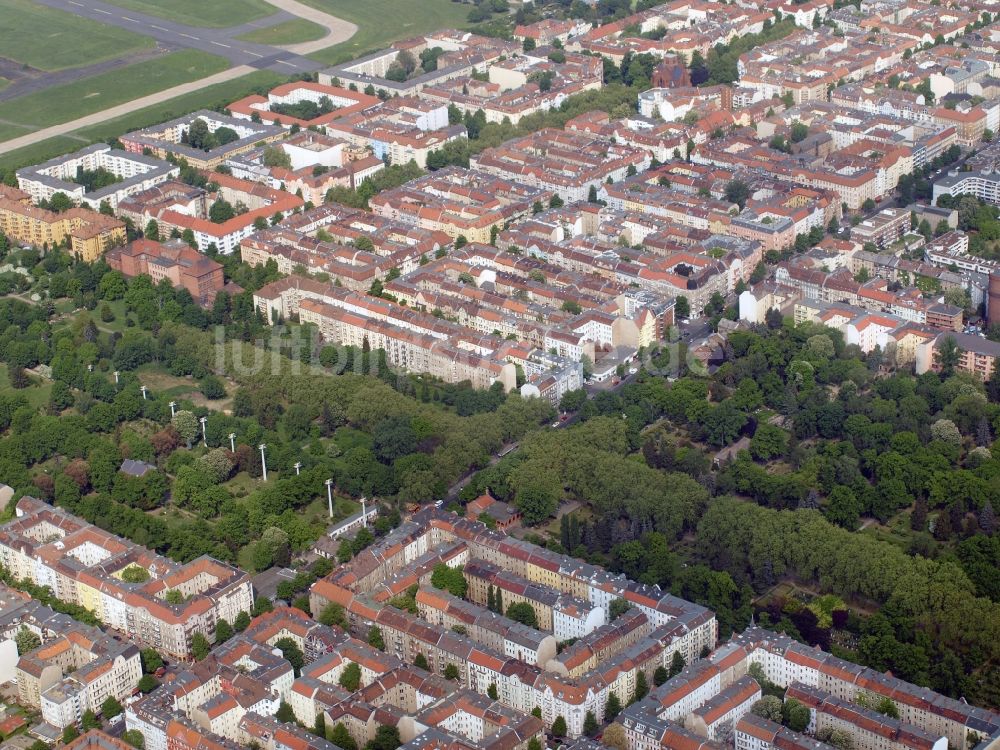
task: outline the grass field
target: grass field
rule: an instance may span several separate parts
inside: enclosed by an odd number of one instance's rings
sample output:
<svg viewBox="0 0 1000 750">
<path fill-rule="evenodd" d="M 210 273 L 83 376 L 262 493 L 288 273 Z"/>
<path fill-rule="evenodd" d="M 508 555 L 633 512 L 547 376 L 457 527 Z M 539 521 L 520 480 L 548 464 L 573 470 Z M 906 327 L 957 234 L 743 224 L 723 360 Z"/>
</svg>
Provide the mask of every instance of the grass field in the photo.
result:
<svg viewBox="0 0 1000 750">
<path fill-rule="evenodd" d="M 180 84 L 208 76 L 226 69 L 229 65 L 225 59 L 198 50 L 185 50 L 35 93 L 9 100 L 0 104 L 0 120 L 16 123 L 23 127 L 18 129 L 0 124 L 0 139 L 10 138 L 31 130 L 61 123 Z"/>
<path fill-rule="evenodd" d="M 276 13 L 277 9 L 262 0 L 212 0 L 208 3 L 201 0 L 109 0 L 114 4 L 128 9 L 196 27 L 221 28 L 240 25 Z"/>
<path fill-rule="evenodd" d="M 52 71 L 80 66 L 118 57 L 141 48 L 154 46 L 153 39 L 34 3 L 27 0 L 0 0 L 0 50 L 5 57 L 41 70 Z"/>
<path fill-rule="evenodd" d="M 303 0 L 308 4 L 357 25 L 359 31 L 349 40 L 309 56 L 327 64 L 338 64 L 367 52 L 377 50 L 398 39 L 438 29 L 449 28 L 462 28 L 468 25 L 467 16 L 472 6 L 446 0 L 341 0 Z"/>
<path fill-rule="evenodd" d="M 285 45 L 316 40 L 321 38 L 325 33 L 325 29 L 319 25 L 304 19 L 289 20 L 270 27 L 256 30 L 236 37 L 236 39 L 253 43 L 272 45 Z"/>
<path fill-rule="evenodd" d="M 222 105 L 243 97 L 260 88 L 270 88 L 288 79 L 272 71 L 259 71 L 248 75 L 175 98 L 163 103 L 135 111 L 128 115 L 76 131 L 72 136 L 60 136 L 0 156 L 0 168 L 15 168 L 37 163 L 52 157 L 78 149 L 87 144 L 116 137 L 126 132 L 168 120 L 176 116 L 199 109 Z"/>
<path fill-rule="evenodd" d="M 51 382 L 42 380 L 34 375 L 29 375 L 34 384 L 30 387 L 18 390 L 11 388 L 6 364 L 0 364 L 0 392 L 21 394 L 25 397 L 31 407 L 37 409 L 47 405 L 50 397 L 52 386 Z"/>
</svg>

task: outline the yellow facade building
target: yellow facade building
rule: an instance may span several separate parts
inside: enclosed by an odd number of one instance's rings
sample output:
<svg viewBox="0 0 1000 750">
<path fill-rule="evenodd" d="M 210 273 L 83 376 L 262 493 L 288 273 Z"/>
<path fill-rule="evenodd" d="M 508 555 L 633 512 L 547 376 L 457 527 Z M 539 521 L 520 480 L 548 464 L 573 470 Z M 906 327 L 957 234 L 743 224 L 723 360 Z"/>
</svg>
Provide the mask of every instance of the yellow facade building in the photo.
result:
<svg viewBox="0 0 1000 750">
<path fill-rule="evenodd" d="M 31 205 L 29 196 L 8 188 L 0 196 L 0 232 L 12 240 L 25 245 L 42 246 L 51 246 L 68 240 L 68 248 L 77 258 L 89 262 L 97 260 L 107 249 L 126 243 L 126 231 L 124 223 L 113 217 L 82 208 L 73 208 L 60 214 Z"/>
</svg>

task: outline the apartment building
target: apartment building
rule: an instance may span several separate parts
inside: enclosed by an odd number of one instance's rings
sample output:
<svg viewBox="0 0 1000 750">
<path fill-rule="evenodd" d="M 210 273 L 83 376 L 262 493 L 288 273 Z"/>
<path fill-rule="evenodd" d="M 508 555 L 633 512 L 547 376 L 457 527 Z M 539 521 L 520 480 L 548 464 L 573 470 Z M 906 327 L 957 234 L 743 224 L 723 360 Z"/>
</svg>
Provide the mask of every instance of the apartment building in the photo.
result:
<svg viewBox="0 0 1000 750">
<path fill-rule="evenodd" d="M 16 590 L 0 585 L 0 630 L 3 640 L 14 652 L 3 663 L 3 678 L 16 684 L 17 700 L 24 707 L 40 710 L 46 722 L 59 729 L 76 722 L 87 709 L 97 711 L 108 696 L 121 700 L 131 693 L 142 674 L 138 650 L 133 644 L 120 642 L 96 628 L 84 625 L 63 614 L 59 614 Z M 23 629 L 35 634 L 42 641 L 38 647 L 18 657 L 14 639 Z"/>
<path fill-rule="evenodd" d="M 591 189 L 597 190 L 607 182 L 619 182 L 629 175 L 647 170 L 650 164 L 650 155 L 643 150 L 595 137 L 580 131 L 546 128 L 519 139 L 508 141 L 500 146 L 482 151 L 470 161 L 474 170 L 557 194 L 565 202 L 586 201 Z"/>
<path fill-rule="evenodd" d="M 968 742 L 972 734 L 980 740 L 996 736 L 1000 731 L 1000 714 L 943 696 L 927 688 L 913 685 L 890 675 L 852 664 L 813 647 L 805 646 L 783 635 L 752 626 L 716 650 L 708 660 L 720 670 L 723 686 L 727 686 L 744 674 L 752 663 L 759 665 L 768 680 L 785 687 L 795 683 L 824 691 L 840 701 L 857 703 L 857 696 L 862 693 L 876 700 L 885 697 L 893 701 L 899 712 L 899 720 L 934 738 L 932 744 L 942 737 L 951 743 Z"/>
<path fill-rule="evenodd" d="M 506 223 L 529 215 L 536 204 L 549 205 L 553 192 L 544 188 L 527 186 L 513 181 L 455 167 L 449 167 L 409 182 L 400 187 L 384 191 L 373 197 L 369 203 L 372 210 L 376 215 L 434 231 L 440 231 L 452 238 L 463 236 L 468 242 L 488 244 L 493 238 L 492 234 L 502 228 Z"/>
<path fill-rule="evenodd" d="M 256 182 L 239 179 L 229 175 L 214 172 L 210 174 L 212 192 L 173 182 L 137 194 L 122 202 L 119 207 L 122 214 L 131 217 L 138 227 L 155 220 L 160 238 L 169 238 L 174 231 L 180 234 L 190 231 L 198 250 L 203 253 L 213 248 L 220 253 L 228 255 L 239 250 L 240 242 L 256 231 L 260 223 L 274 223 L 302 206 L 305 202 L 296 195 Z M 235 215 L 223 221 L 212 221 L 211 206 L 222 201 L 232 206 Z"/>
<path fill-rule="evenodd" d="M 990 379 L 997 366 L 997 361 L 1000 356 L 1000 344 L 983 337 L 954 332 L 947 332 L 923 342 L 917 347 L 915 368 L 918 375 L 931 370 L 941 372 L 940 351 L 945 344 L 953 342 L 958 347 L 958 359 L 954 370 L 971 374 L 985 381 Z"/>
<path fill-rule="evenodd" d="M 237 119 L 269 123 L 289 128 L 296 124 L 303 129 L 326 126 L 334 120 L 354 113 L 378 107 L 382 102 L 378 97 L 336 86 L 330 86 L 308 81 L 295 81 L 272 88 L 266 96 L 255 94 L 231 103 L 227 108 L 232 116 Z M 310 118 L 295 117 L 289 110 L 296 111 L 295 106 L 306 104 L 298 110 L 312 110 L 318 113 Z"/>
<path fill-rule="evenodd" d="M 102 144 L 93 144 L 71 154 L 53 158 L 41 164 L 16 170 L 19 187 L 30 195 L 33 202 L 49 201 L 55 193 L 62 193 L 78 204 L 85 204 L 96 211 L 105 202 L 114 210 L 122 199 L 176 177 L 179 173 L 178 166 L 138 153 L 131 153 Z M 80 181 L 85 173 L 101 171 L 116 179 L 111 185 L 88 191 Z"/>
<path fill-rule="evenodd" d="M 911 217 L 908 210 L 897 208 L 885 208 L 870 218 L 865 219 L 851 229 L 851 239 L 864 244 L 872 243 L 878 248 L 883 249 L 894 243 L 910 230 Z"/>
<path fill-rule="evenodd" d="M 810 710 L 810 728 L 815 732 L 838 730 L 848 733 L 859 750 L 946 750 L 948 745 L 946 737 L 933 734 L 894 718 L 883 715 L 872 709 L 851 701 L 838 698 L 821 689 L 793 682 L 787 689 L 785 699 L 796 699 Z"/>
<path fill-rule="evenodd" d="M 746 713 L 735 725 L 734 742 L 736 750 L 833 750 L 833 746 L 815 739 L 807 735 L 796 732 L 751 713 Z"/>
<path fill-rule="evenodd" d="M 200 169 L 212 170 L 232 156 L 252 149 L 262 142 L 269 143 L 279 140 L 285 136 L 285 129 L 280 126 L 258 123 L 225 115 L 209 110 L 200 110 L 164 123 L 128 133 L 118 138 L 126 151 L 133 155 L 151 154 L 157 158 L 164 159 L 169 155 L 184 158 L 190 166 Z M 190 131 L 196 122 L 201 124 L 211 137 L 204 143 L 199 142 L 192 146 L 190 142 Z"/>
<path fill-rule="evenodd" d="M 179 239 L 162 243 L 142 238 L 137 240 L 122 248 L 114 248 L 105 254 L 105 260 L 112 269 L 119 271 L 128 277 L 144 274 L 150 275 L 154 285 L 167 278 L 173 286 L 186 289 L 198 303 L 205 307 L 211 305 L 217 293 L 225 287 L 223 269 L 221 265 L 195 250 Z"/>
<path fill-rule="evenodd" d="M 935 204 L 942 195 L 957 196 L 968 194 L 990 203 L 1000 205 L 1000 172 L 988 169 L 984 170 L 964 172 L 958 171 L 952 171 L 935 181 L 933 187 L 933 197 Z"/>
<path fill-rule="evenodd" d="M 125 224 L 113 217 L 83 208 L 71 208 L 61 214 L 33 206 L 27 193 L 8 189 L 7 195 L 13 197 L 0 197 L 0 233 L 22 244 L 41 248 L 67 242 L 68 249 L 75 257 L 86 262 L 93 262 L 110 249 L 127 241 Z"/>
<path fill-rule="evenodd" d="M 326 85 L 353 85 L 360 90 L 383 92 L 387 99 L 396 96 L 404 97 L 416 95 L 426 87 L 469 75 L 475 71 L 483 71 L 502 57 L 511 58 L 520 52 L 521 45 L 510 41 L 485 37 L 452 29 L 445 29 L 397 42 L 390 48 L 320 71 L 318 75 L 319 83 Z M 400 57 L 405 52 L 411 60 L 419 59 L 420 54 L 428 50 L 436 52 L 436 64 L 432 70 L 427 71 L 421 66 L 407 72 Z M 397 80 L 398 73 L 391 79 L 385 76 L 394 65 L 406 80 Z"/>
<path fill-rule="evenodd" d="M 380 628 L 389 653 L 409 663 L 420 653 L 435 672 L 451 664 L 457 666 L 460 683 L 482 694 L 495 685 L 500 703 L 528 714 L 537 705 L 547 726 L 559 715 L 566 719 L 571 737 L 580 735 L 587 711 L 601 717 L 610 691 L 624 697 L 633 694 L 639 670 L 649 676 L 659 666 L 667 666 L 676 650 L 693 661 L 704 647 L 711 648 L 717 636 L 714 616 L 702 608 L 579 562 L 488 530 L 483 524 L 431 509 L 420 512 L 394 532 L 312 587 L 311 600 L 314 610 L 333 600 L 344 606 L 353 632 L 365 633 L 373 623 Z M 561 674 L 566 667 L 553 666 L 553 671 L 543 671 L 467 636 L 383 604 L 397 592 L 413 584 L 432 561 L 423 562 L 425 556 L 468 567 L 471 559 L 519 576 L 541 590 L 543 586 L 584 601 L 606 613 L 612 601 L 622 597 L 640 611 L 652 629 L 646 637 L 621 636 L 626 644 L 615 645 L 614 635 L 600 647 L 607 659 L 576 677 Z"/>
<path fill-rule="evenodd" d="M 143 548 L 101 530 L 61 510 L 27 496 L 18 501 L 15 519 L 0 528 L 0 561 L 12 574 L 41 586 L 49 586 L 56 598 L 88 608 L 107 626 L 177 659 L 189 658 L 193 634 L 202 633 L 211 641 L 219 618 L 232 622 L 240 612 L 251 610 L 253 597 L 249 576 L 233 567 L 206 556 L 181 566 Z M 133 583 L 123 578 L 123 571 L 136 566 L 148 572 L 148 580 Z M 172 604 L 166 594 L 177 590 L 184 600 Z"/>
</svg>

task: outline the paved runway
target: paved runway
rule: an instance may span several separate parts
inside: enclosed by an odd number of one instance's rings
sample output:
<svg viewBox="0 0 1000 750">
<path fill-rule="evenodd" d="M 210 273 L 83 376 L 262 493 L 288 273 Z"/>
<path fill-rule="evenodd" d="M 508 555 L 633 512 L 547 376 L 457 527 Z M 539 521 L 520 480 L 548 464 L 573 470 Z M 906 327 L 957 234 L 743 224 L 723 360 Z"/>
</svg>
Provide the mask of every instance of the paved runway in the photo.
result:
<svg viewBox="0 0 1000 750">
<path fill-rule="evenodd" d="M 239 26 L 217 29 L 193 27 L 127 9 L 99 0 L 34 0 L 43 5 L 151 37 L 161 43 L 170 47 L 196 49 L 226 58 L 234 66 L 247 65 L 256 69 L 268 69 L 290 75 L 318 70 L 323 64 L 277 47 L 240 41 L 236 37 L 257 29 L 265 28 L 297 18 L 295 14 L 282 10 L 264 18 Z M 337 43 L 329 40 L 324 46 Z"/>
<path fill-rule="evenodd" d="M 353 24 L 294 0 L 267 0 L 277 9 L 274 14 L 247 24 L 223 29 L 209 29 L 188 26 L 130 10 L 99 0 L 35 0 L 44 5 L 152 37 L 158 42 L 158 46 L 170 49 L 198 49 L 229 59 L 232 67 L 214 75 L 167 89 L 70 121 L 52 126 L 0 143 L 0 155 L 30 146 L 50 138 L 69 135 L 77 130 L 127 114 L 221 82 L 232 80 L 258 70 L 268 69 L 288 76 L 317 70 L 326 66 L 303 55 L 344 42 L 356 33 L 357 27 Z M 244 42 L 234 38 L 250 31 L 271 26 L 296 18 L 303 18 L 324 27 L 328 32 L 321 39 L 288 45 L 286 50 L 280 47 Z"/>
</svg>

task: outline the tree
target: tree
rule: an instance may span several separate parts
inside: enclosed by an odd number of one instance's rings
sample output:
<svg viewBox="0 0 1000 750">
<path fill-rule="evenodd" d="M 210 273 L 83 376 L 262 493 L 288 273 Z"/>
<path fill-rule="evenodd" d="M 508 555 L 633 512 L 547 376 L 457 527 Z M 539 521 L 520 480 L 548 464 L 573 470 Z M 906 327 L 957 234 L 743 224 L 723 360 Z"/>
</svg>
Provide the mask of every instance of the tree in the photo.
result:
<svg viewBox="0 0 1000 750">
<path fill-rule="evenodd" d="M 323 608 L 318 619 L 320 623 L 329 626 L 335 625 L 344 630 L 348 630 L 348 624 L 345 611 L 342 605 L 332 601 Z"/>
<path fill-rule="evenodd" d="M 294 672 L 294 676 L 298 677 L 305 660 L 303 652 L 294 639 L 286 636 L 274 642 L 274 646 L 281 650 L 283 657 L 292 665 Z"/>
<path fill-rule="evenodd" d="M 636 675 L 636 684 L 634 693 L 631 702 L 638 702 L 648 694 L 649 690 L 646 675 L 642 670 L 639 670 Z"/>
<path fill-rule="evenodd" d="M 493 700 L 498 700 L 498 690 L 495 682 L 491 682 L 487 689 L 487 695 Z"/>
<path fill-rule="evenodd" d="M 685 668 L 685 660 L 683 656 L 679 651 L 675 651 L 672 656 L 669 672 L 669 677 L 672 677 L 680 673 Z"/>
<path fill-rule="evenodd" d="M 381 629 L 377 626 L 373 625 L 368 632 L 368 644 L 372 647 L 385 652 L 386 646 Z"/>
<path fill-rule="evenodd" d="M 215 400 L 226 397 L 226 390 L 224 385 L 220 379 L 213 375 L 207 375 L 199 381 L 199 389 L 206 399 Z"/>
<path fill-rule="evenodd" d="M 555 512 L 557 505 L 557 499 L 549 486 L 539 481 L 528 483 L 518 491 L 515 497 L 515 503 L 522 514 L 524 522 L 528 525 L 534 525 L 548 518 Z"/>
<path fill-rule="evenodd" d="M 592 711 L 587 711 L 584 719 L 583 730 L 584 734 L 588 737 L 593 737 L 599 729 L 599 725 L 595 716 Z"/>
<path fill-rule="evenodd" d="M 619 724 L 614 723 L 606 728 L 601 739 L 601 743 L 616 750 L 626 750 L 629 746 L 627 736 L 623 727 Z"/>
<path fill-rule="evenodd" d="M 340 676 L 339 683 L 344 689 L 350 692 L 354 692 L 359 689 L 361 681 L 361 670 L 358 664 L 351 662 L 345 667 Z"/>
<path fill-rule="evenodd" d="M 952 420 L 948 419 L 938 419 L 930 426 L 930 433 L 933 440 L 938 440 L 956 446 L 960 446 L 962 441 L 962 435 L 958 428 Z"/>
<path fill-rule="evenodd" d="M 218 224 L 225 223 L 236 216 L 236 212 L 233 206 L 228 202 L 220 198 L 213 203 L 209 209 L 209 218 L 211 222 Z"/>
<path fill-rule="evenodd" d="M 745 207 L 746 201 L 750 196 L 751 192 L 749 187 L 745 181 L 735 179 L 727 183 L 725 190 L 725 197 L 727 201 L 737 204 L 741 210 Z"/>
<path fill-rule="evenodd" d="M 794 121 L 791 127 L 790 134 L 790 139 L 792 143 L 798 143 L 806 139 L 809 134 L 809 127 L 800 121 Z"/>
<path fill-rule="evenodd" d="M 248 612 L 240 611 L 234 620 L 233 627 L 236 632 L 242 632 L 250 625 L 251 618 Z M 328 625 L 332 623 L 322 623 Z M 323 622 L 321 618 L 319 622 Z"/>
<path fill-rule="evenodd" d="M 150 219 L 147 224 L 144 231 L 144 237 L 149 240 L 159 240 L 159 229 L 157 221 L 154 219 Z"/>
<path fill-rule="evenodd" d="M 158 652 L 153 647 L 148 647 L 141 650 L 140 653 L 142 668 L 144 673 L 151 674 L 155 672 L 159 669 L 164 666 L 163 660 Z"/>
<path fill-rule="evenodd" d="M 448 663 L 445 667 L 443 671 L 443 675 L 446 679 L 454 681 L 459 679 L 460 674 L 458 669 L 456 665 Z"/>
<path fill-rule="evenodd" d="M 953 336 L 946 336 L 937 349 L 937 361 L 943 377 L 950 377 L 953 373 L 961 358 L 962 353 Z"/>
<path fill-rule="evenodd" d="M 27 627 L 22 625 L 17 632 L 14 639 L 18 655 L 21 656 L 41 646 L 41 638 Z"/>
<path fill-rule="evenodd" d="M 174 415 L 171 421 L 172 426 L 186 443 L 189 450 L 193 442 L 200 433 L 200 426 L 198 420 L 193 413 L 187 410 L 179 410 Z"/>
<path fill-rule="evenodd" d="M 286 701 L 282 700 L 276 713 L 275 712 L 275 717 L 279 722 L 286 723 L 295 723 L 296 719 L 294 711 L 292 707 Z"/>
<path fill-rule="evenodd" d="M 810 710 L 800 702 L 793 698 L 787 698 L 782 706 L 782 723 L 790 729 L 797 732 L 803 732 L 808 726 L 810 722 Z"/>
<path fill-rule="evenodd" d="M 80 736 L 80 733 L 76 726 L 71 724 L 65 728 L 62 734 L 62 742 L 67 745 L 72 742 Z"/>
<path fill-rule="evenodd" d="M 313 732 L 316 736 L 326 739 L 326 729 L 325 714 L 321 711 L 316 714 L 314 721 Z"/>
<path fill-rule="evenodd" d="M 565 737 L 567 732 L 567 726 L 565 718 L 561 715 L 558 715 L 553 722 L 551 729 L 553 736 L 560 738 Z"/>
<path fill-rule="evenodd" d="M 144 750 L 145 746 L 145 741 L 144 736 L 139 730 L 133 729 L 125 731 L 122 735 L 123 740 L 137 750 Z"/>
<path fill-rule="evenodd" d="M 149 674 L 147 674 L 142 676 L 137 684 L 137 688 L 144 694 L 148 694 L 157 688 L 159 684 L 155 677 Z"/>
<path fill-rule="evenodd" d="M 622 707 L 620 699 L 614 691 L 609 692 L 605 710 L 605 714 L 604 718 L 605 722 L 615 721 L 614 720 L 620 712 Z"/>
<path fill-rule="evenodd" d="M 680 319 L 686 319 L 690 317 L 690 304 L 687 298 L 683 295 L 677 297 L 675 301 L 675 316 Z"/>
<path fill-rule="evenodd" d="M 423 654 L 418 652 L 414 659 L 414 666 L 425 670 L 429 670 L 429 666 L 426 658 Z"/>
<path fill-rule="evenodd" d="M 515 621 L 536 629 L 538 625 L 537 616 L 534 609 L 530 603 L 526 602 L 519 602 L 509 605 L 506 611 L 506 616 Z"/>
<path fill-rule="evenodd" d="M 771 695 L 766 695 L 751 706 L 751 712 L 755 715 L 770 721 L 780 724 L 782 721 L 782 703 L 780 699 Z"/>
<path fill-rule="evenodd" d="M 192 638 L 191 645 L 191 652 L 195 661 L 200 661 L 207 657 L 210 649 L 210 646 L 204 634 L 196 632 Z"/>
<path fill-rule="evenodd" d="M 101 721 L 97 716 L 93 710 L 89 709 L 82 714 L 80 722 L 82 728 L 84 732 L 94 729 L 98 729 L 102 726 Z"/>
<path fill-rule="evenodd" d="M 370 743 L 372 750 L 395 750 L 402 744 L 401 741 L 398 728 L 395 726 L 388 726 L 382 725 L 377 728 L 375 739 Z"/>
<path fill-rule="evenodd" d="M 112 696 L 108 696 L 103 702 L 101 706 L 101 714 L 105 719 L 109 719 L 121 714 L 124 710 L 120 702 Z"/>
<path fill-rule="evenodd" d="M 330 733 L 329 741 L 338 747 L 344 750 L 357 750 L 357 744 L 343 723 L 338 722 Z"/>
<path fill-rule="evenodd" d="M 290 155 L 279 146 L 266 146 L 262 155 L 263 164 L 268 167 L 282 167 L 290 170 L 292 165 Z"/>
<path fill-rule="evenodd" d="M 439 563 L 433 568 L 431 579 L 431 584 L 436 588 L 442 590 L 446 590 L 454 596 L 460 598 L 464 598 L 467 592 L 467 582 L 461 570 L 456 568 L 452 568 L 443 563 Z"/>
</svg>

